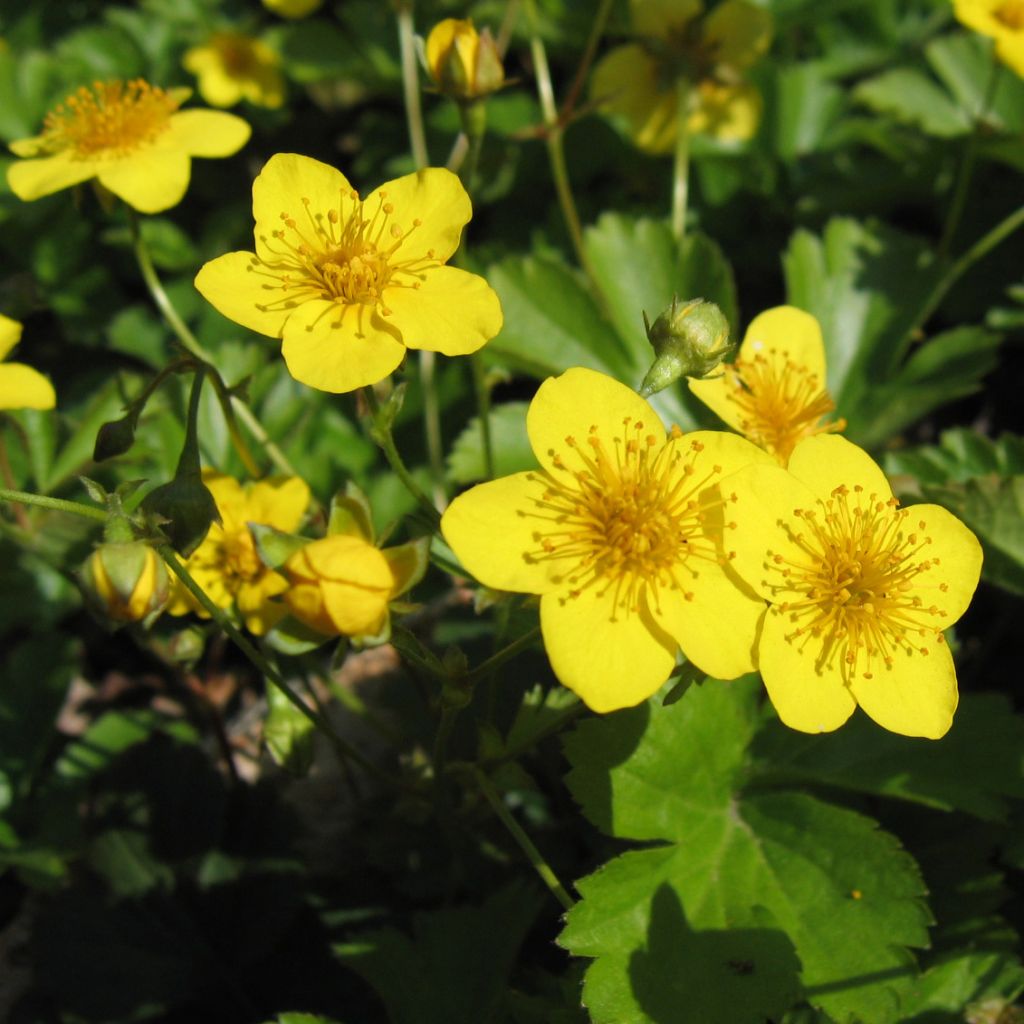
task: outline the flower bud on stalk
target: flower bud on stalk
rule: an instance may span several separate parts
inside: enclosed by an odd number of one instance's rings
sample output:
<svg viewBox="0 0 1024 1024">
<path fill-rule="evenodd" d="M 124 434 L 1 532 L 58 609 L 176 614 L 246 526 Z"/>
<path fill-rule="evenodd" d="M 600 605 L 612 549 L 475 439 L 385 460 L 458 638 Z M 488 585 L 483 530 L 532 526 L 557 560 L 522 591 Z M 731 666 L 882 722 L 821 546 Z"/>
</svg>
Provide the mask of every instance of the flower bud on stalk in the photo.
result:
<svg viewBox="0 0 1024 1024">
<path fill-rule="evenodd" d="M 118 622 L 142 621 L 159 614 L 169 598 L 169 579 L 163 562 L 154 549 L 142 541 L 102 543 L 82 566 L 81 578 L 90 599 L 106 615 Z"/>
<path fill-rule="evenodd" d="M 478 33 L 470 20 L 448 18 L 440 22 L 431 30 L 426 43 L 426 66 L 433 81 L 441 92 L 460 103 L 476 100 L 501 88 L 505 81 L 503 62 L 488 28 Z"/>
<path fill-rule="evenodd" d="M 683 377 L 706 378 L 718 367 L 735 346 L 729 342 L 729 325 L 718 305 L 698 297 L 679 306 L 677 300 L 651 324 L 644 313 L 644 321 L 648 339 L 655 351 L 656 359 L 647 373 L 639 390 L 641 397 L 647 397 L 662 390 Z"/>
</svg>

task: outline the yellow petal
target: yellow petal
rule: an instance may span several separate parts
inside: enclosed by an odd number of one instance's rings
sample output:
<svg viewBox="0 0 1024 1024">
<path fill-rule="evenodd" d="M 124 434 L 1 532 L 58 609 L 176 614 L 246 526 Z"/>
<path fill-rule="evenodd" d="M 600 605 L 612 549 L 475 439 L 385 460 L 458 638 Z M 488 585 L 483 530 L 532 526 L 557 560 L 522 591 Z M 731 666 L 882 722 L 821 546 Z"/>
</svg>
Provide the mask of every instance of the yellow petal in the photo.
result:
<svg viewBox="0 0 1024 1024">
<path fill-rule="evenodd" d="M 381 632 L 388 615 L 387 603 L 390 590 L 375 590 L 351 584 L 332 581 L 325 581 L 321 584 L 326 611 L 338 632 L 351 636 L 376 635 Z"/>
<path fill-rule="evenodd" d="M 368 215 L 372 215 L 385 203 L 394 207 L 388 218 L 388 226 L 396 225 L 402 232 L 402 242 L 391 262 L 412 262 L 425 259 L 433 259 L 444 264 L 458 247 L 463 226 L 471 219 L 472 211 L 470 199 L 458 177 L 444 168 L 427 168 L 385 183 L 369 195 L 364 204 Z"/>
<path fill-rule="evenodd" d="M 381 553 L 391 570 L 393 582 L 389 597 L 394 598 L 403 594 L 417 583 L 423 576 L 427 568 L 429 559 L 428 544 L 421 540 L 381 550 Z"/>
<path fill-rule="evenodd" d="M 545 558 L 537 536 L 538 527 L 550 527 L 550 520 L 540 505 L 544 489 L 543 473 L 538 472 L 522 472 L 476 486 L 455 498 L 442 515 L 441 529 L 445 539 L 467 571 L 483 584 L 496 589 L 530 593 L 544 593 L 555 587 L 566 569 L 556 560 Z"/>
<path fill-rule="evenodd" d="M 248 630 L 258 636 L 264 635 L 287 614 L 287 606 L 282 602 L 272 600 L 272 598 L 284 592 L 288 586 L 287 580 L 280 574 L 267 570 L 255 580 L 243 582 L 239 588 L 235 598 L 236 604 Z"/>
<path fill-rule="evenodd" d="M 771 359 L 773 351 L 783 360 L 788 359 L 792 362 L 803 367 L 816 376 L 821 387 L 826 384 L 826 369 L 824 344 L 820 325 L 814 316 L 793 306 L 780 306 L 765 311 L 751 321 L 738 354 L 740 359 L 749 360 L 762 353 Z"/>
<path fill-rule="evenodd" d="M 637 33 L 658 38 L 667 38 L 674 30 L 678 30 L 700 14 L 703 8 L 702 0 L 631 0 L 630 7 L 632 26 Z"/>
<path fill-rule="evenodd" d="M 687 382 L 690 389 L 700 400 L 719 416 L 722 421 L 737 431 L 741 431 L 744 417 L 740 408 L 730 396 L 734 389 L 741 386 L 732 370 L 725 366 L 723 376 L 701 380 L 688 377 Z"/>
<path fill-rule="evenodd" d="M 229 476 L 207 468 L 202 475 L 203 481 L 213 495 L 221 520 L 220 528 L 227 532 L 244 528 L 247 519 L 245 491 L 239 481 Z"/>
<path fill-rule="evenodd" d="M 1008 33 L 998 38 L 996 44 L 996 52 L 999 59 L 1013 70 L 1020 76 L 1024 78 L 1024 32 L 1019 30 L 1012 34 Z"/>
<path fill-rule="evenodd" d="M 703 23 L 703 43 L 714 50 L 717 63 L 740 69 L 751 66 L 769 49 L 772 33 L 772 18 L 770 12 L 764 8 L 741 0 L 725 0 L 709 12 Z"/>
<path fill-rule="evenodd" d="M 765 618 L 759 648 L 759 667 L 770 698 L 781 720 L 790 728 L 809 733 L 829 732 L 841 726 L 852 714 L 856 705 L 854 698 L 844 683 L 838 655 L 833 650 L 831 658 L 823 658 L 821 640 L 808 635 L 790 640 L 785 638 L 795 627 L 779 609 L 771 608 Z"/>
<path fill-rule="evenodd" d="M 877 465 L 862 449 L 843 438 L 833 435 L 819 435 L 802 440 L 793 451 L 788 464 L 788 471 L 807 486 L 819 499 L 827 499 L 837 487 L 844 486 L 852 490 L 859 484 L 867 495 L 875 495 L 882 501 L 891 497 L 891 488 L 885 475 Z"/>
<path fill-rule="evenodd" d="M 657 63 L 641 45 L 631 44 L 614 49 L 601 60 L 594 70 L 590 92 L 591 96 L 604 110 L 625 119 L 631 137 L 639 148 L 654 154 L 671 152 L 676 141 L 678 96 L 674 83 L 663 88 Z"/>
<path fill-rule="evenodd" d="M 338 582 L 342 582 L 389 593 L 393 584 L 393 576 L 386 560 L 375 546 L 355 537 L 344 535 L 333 535 L 307 544 L 301 550 L 307 565 L 318 578 Z M 285 565 L 292 564 L 290 559 Z"/>
<path fill-rule="evenodd" d="M 939 558 L 939 565 L 915 580 L 914 593 L 920 596 L 925 607 L 935 605 L 945 614 L 941 620 L 942 628 L 947 628 L 959 619 L 966 610 L 976 589 L 980 576 L 983 558 L 982 549 L 975 535 L 958 519 L 944 508 L 934 505 L 922 504 L 907 508 L 906 530 L 918 532 L 931 542 L 922 553 L 926 557 Z M 944 592 L 938 588 L 943 582 L 947 588 Z"/>
<path fill-rule="evenodd" d="M 437 351 L 449 356 L 469 354 L 476 351 L 500 331 L 503 320 L 501 306 L 496 294 L 482 277 L 454 268 L 443 266 L 428 269 L 417 275 L 420 279 L 420 288 L 390 287 L 383 291 L 382 305 L 390 311 L 386 321 L 400 331 L 403 344 L 410 348 Z M 406 275 L 400 275 L 397 280 L 402 281 Z"/>
<path fill-rule="evenodd" d="M 744 84 L 738 85 L 722 84 L 707 78 L 698 84 L 693 111 L 688 120 L 689 131 L 694 134 L 705 134 L 724 142 L 743 142 L 755 136 L 760 120 L 763 103 L 759 91 L 753 86 Z"/>
<path fill-rule="evenodd" d="M 545 647 L 555 675 L 594 711 L 606 712 L 636 705 L 658 690 L 671 673 L 676 661 L 676 643 L 648 617 L 640 614 L 616 614 L 614 607 L 614 588 L 590 587 L 573 599 L 550 593 L 541 598 L 540 617 Z"/>
<path fill-rule="evenodd" d="M 21 338 L 23 328 L 20 322 L 0 314 L 0 360 L 4 359 L 11 351 Z"/>
<path fill-rule="evenodd" d="M 13 409 L 28 408 L 42 410 L 54 408 L 56 401 L 54 389 L 48 379 L 32 367 L 19 363 L 2 363 L 0 367 L 0 409 Z"/>
<path fill-rule="evenodd" d="M 206 67 L 200 59 L 194 58 L 190 65 L 186 63 L 186 68 L 199 76 L 197 88 L 204 101 L 213 106 L 220 107 L 232 107 L 242 99 L 242 88 L 240 82 L 226 73 L 219 63 L 211 62 Z"/>
<path fill-rule="evenodd" d="M 310 501 L 309 486 L 299 477 L 273 478 L 253 483 L 249 486 L 246 505 L 246 521 L 268 525 L 282 531 L 293 532 L 300 524 Z"/>
<path fill-rule="evenodd" d="M 216 258 L 202 266 L 195 279 L 195 287 L 220 313 L 239 324 L 261 334 L 276 338 L 282 337 L 285 322 L 296 305 L 292 300 L 283 301 L 276 297 L 276 286 L 272 285 L 254 254 L 247 252 L 233 252 Z"/>
<path fill-rule="evenodd" d="M 442 65 L 455 41 L 457 35 L 466 31 L 466 26 L 472 24 L 462 19 L 446 18 L 436 24 L 431 30 L 426 41 L 425 54 L 428 71 L 435 82 L 440 81 L 442 77 Z"/>
<path fill-rule="evenodd" d="M 554 468 L 553 458 L 559 454 L 570 472 L 582 468 L 581 453 L 590 456 L 591 452 L 587 439 L 593 428 L 612 458 L 615 443 L 620 443 L 627 432 L 630 438 L 654 436 L 656 451 L 664 444 L 666 436 L 663 425 L 649 404 L 632 390 L 609 376 L 586 368 L 576 367 L 543 382 L 532 400 L 527 416 L 527 429 L 532 449 L 542 465 L 563 480 L 566 471 Z M 575 451 L 566 445 L 566 438 L 572 436 L 578 445 Z"/>
<path fill-rule="evenodd" d="M 247 122 L 235 115 L 221 111 L 192 109 L 175 113 L 170 119 L 168 129 L 158 140 L 161 147 L 181 151 L 193 157 L 214 158 L 230 156 L 242 148 L 249 139 L 252 130 Z"/>
<path fill-rule="evenodd" d="M 958 702 L 957 684 L 953 660 L 945 643 L 929 643 L 929 655 L 897 649 L 893 666 L 874 664 L 870 681 L 859 675 L 851 682 L 852 693 L 863 710 L 882 727 L 899 734 L 937 739 L 949 730 Z"/>
<path fill-rule="evenodd" d="M 401 362 L 407 349 L 392 336 L 394 329 L 369 308 L 360 306 L 345 307 L 323 300 L 312 300 L 304 303 L 294 311 L 285 324 L 282 352 L 290 373 L 296 380 L 323 391 L 341 393 L 378 382 L 388 376 Z"/>
<path fill-rule="evenodd" d="M 152 145 L 137 150 L 125 158 L 106 162 L 98 169 L 97 176 L 101 184 L 139 212 L 156 213 L 173 207 L 184 197 L 190 178 L 191 159 L 184 151 L 163 149 Z"/>
<path fill-rule="evenodd" d="M 43 197 L 93 178 L 102 164 L 96 161 L 74 159 L 68 150 L 50 156 L 17 161 L 10 165 L 7 171 L 7 181 L 12 191 L 19 199 L 30 201 Z"/>
</svg>

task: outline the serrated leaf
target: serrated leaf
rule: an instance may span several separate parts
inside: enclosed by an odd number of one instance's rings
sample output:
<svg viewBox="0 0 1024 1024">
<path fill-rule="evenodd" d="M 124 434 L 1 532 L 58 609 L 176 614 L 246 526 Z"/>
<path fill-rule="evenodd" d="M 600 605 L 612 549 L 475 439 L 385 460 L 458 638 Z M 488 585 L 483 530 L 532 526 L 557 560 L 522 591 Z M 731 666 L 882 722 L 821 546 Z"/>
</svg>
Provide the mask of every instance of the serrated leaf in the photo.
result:
<svg viewBox="0 0 1024 1024">
<path fill-rule="evenodd" d="M 496 406 L 490 411 L 489 418 L 495 476 L 500 477 L 524 470 L 536 468 L 537 460 L 532 450 L 526 431 L 527 402 L 510 402 Z M 447 469 L 449 478 L 455 483 L 468 484 L 485 478 L 485 467 L 479 417 L 474 417 L 454 442 L 448 457 Z"/>
<path fill-rule="evenodd" d="M 566 752 L 573 766 L 567 782 L 590 820 L 620 838 L 668 841 L 670 845 L 625 853 L 576 885 L 583 898 L 569 914 L 560 942 L 576 954 L 598 958 L 588 971 L 583 997 L 596 1023 L 664 1021 L 652 1011 L 665 1003 L 678 972 L 662 971 L 638 986 L 634 957 L 657 942 L 657 913 L 674 921 L 669 931 L 734 973 L 731 985 L 705 990 L 699 1024 L 760 1024 L 794 1004 L 800 990 L 839 1024 L 861 1021 L 883 1024 L 899 1020 L 899 992 L 915 974 L 908 947 L 925 946 L 930 916 L 923 902 L 924 886 L 914 860 L 871 819 L 798 792 L 744 792 L 748 744 L 758 720 L 759 684 L 749 678 L 732 683 L 712 682 L 691 689 L 682 700 L 666 708 L 658 703 L 585 722 L 566 740 Z M 679 912 L 668 906 L 665 886 L 678 902 Z"/>
<path fill-rule="evenodd" d="M 1024 437 L 1006 433 L 994 441 L 968 428 L 955 428 L 942 433 L 937 446 L 924 446 L 886 453 L 884 467 L 888 475 L 903 474 L 915 477 L 923 484 L 963 483 L 972 478 L 993 473 L 1003 476 L 1024 475 Z"/>
<path fill-rule="evenodd" d="M 893 68 L 859 84 L 852 94 L 854 99 L 879 113 L 888 114 L 901 123 L 911 125 L 939 138 L 951 138 L 967 134 L 971 128 L 971 120 L 963 108 L 952 101 L 948 94 L 932 79 L 914 67 Z"/>
</svg>

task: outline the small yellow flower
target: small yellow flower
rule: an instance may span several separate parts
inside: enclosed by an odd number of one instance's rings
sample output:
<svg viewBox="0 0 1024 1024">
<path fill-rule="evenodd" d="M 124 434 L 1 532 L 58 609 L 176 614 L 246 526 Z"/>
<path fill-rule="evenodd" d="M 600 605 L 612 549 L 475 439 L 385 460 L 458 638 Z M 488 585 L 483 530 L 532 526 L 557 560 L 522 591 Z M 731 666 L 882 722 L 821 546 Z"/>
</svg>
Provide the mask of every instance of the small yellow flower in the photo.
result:
<svg viewBox="0 0 1024 1024">
<path fill-rule="evenodd" d="M 20 363 L 0 362 L 0 409 L 12 409 L 29 408 L 43 410 L 55 407 L 55 392 L 49 380 L 32 367 Z M 21 338 L 22 326 L 19 322 L 0 314 L 0 361 L 4 360 Z"/>
<path fill-rule="evenodd" d="M 258 555 L 248 523 L 259 523 L 286 532 L 297 530 L 309 503 L 310 496 L 308 486 L 299 478 L 272 479 L 243 485 L 229 476 L 205 469 L 202 479 L 215 498 L 221 521 L 212 523 L 204 540 L 187 560 L 186 567 L 197 583 L 220 609 L 236 606 L 248 630 L 258 636 L 267 632 L 285 613 L 285 606 L 271 600 L 286 589 L 287 582 L 284 577 L 265 566 Z M 186 589 L 176 580 L 169 613 L 179 615 L 195 612 L 204 617 L 208 615 Z"/>
<path fill-rule="evenodd" d="M 105 543 L 99 546 L 88 559 L 82 569 L 82 578 L 87 594 L 103 613 L 118 622 L 141 621 L 159 612 L 167 601 L 169 594 L 169 582 L 166 567 L 153 548 L 141 541 Z"/>
<path fill-rule="evenodd" d="M 478 34 L 471 20 L 448 18 L 435 25 L 427 38 L 425 52 L 428 71 L 435 85 L 443 92 L 458 100 L 474 100 L 500 89 L 504 82 L 504 69 L 494 41 L 488 29 Z"/>
<path fill-rule="evenodd" d="M 764 452 L 736 435 L 705 431 L 683 435 L 675 428 L 669 435 L 648 403 L 619 382 L 588 369 L 574 368 L 542 384 L 528 410 L 527 432 L 541 468 L 482 484 L 455 498 L 441 520 L 442 533 L 466 569 L 487 587 L 540 595 L 540 617 L 545 646 L 556 676 L 595 710 L 604 712 L 637 704 L 655 692 L 673 671 L 678 647 L 698 668 L 718 678 L 732 678 L 752 670 L 756 630 L 765 606 L 727 567 L 722 535 L 729 533 L 730 498 L 718 492 L 719 480 L 749 463 L 772 462 Z"/>
<path fill-rule="evenodd" d="M 954 14 L 962 24 L 994 39 L 996 53 L 999 59 L 1024 78 L 1024 0 L 954 0 Z"/>
<path fill-rule="evenodd" d="M 771 309 L 757 316 L 749 325 L 735 363 L 723 366 L 724 376 L 708 380 L 688 380 L 691 391 L 722 418 L 727 424 L 770 453 L 784 466 L 796 445 L 803 439 L 816 434 L 842 431 L 846 421 L 820 422 L 836 408 L 825 386 L 826 375 L 825 352 L 820 326 L 815 317 L 794 307 L 783 306 Z"/>
<path fill-rule="evenodd" d="M 290 19 L 301 19 L 316 11 L 322 4 L 324 0 L 262 0 L 266 8 L 282 17 Z"/>
<path fill-rule="evenodd" d="M 225 112 L 177 109 L 190 93 L 187 89 L 162 90 L 142 80 L 98 82 L 78 90 L 47 115 L 41 135 L 11 143 L 11 150 L 22 159 L 11 165 L 7 173 L 9 186 L 18 197 L 28 202 L 94 178 L 105 188 L 142 213 L 155 213 L 176 205 L 184 196 L 190 177 L 192 157 L 226 157 L 236 152 L 249 138 L 250 128 L 243 120 Z"/>
<path fill-rule="evenodd" d="M 942 507 L 927 504 L 900 508 L 882 471 L 861 449 L 840 437 L 820 436 L 803 440 L 794 450 L 787 470 L 777 466 L 751 465 L 725 482 L 739 498 L 730 513 L 738 524 L 729 539 L 736 552 L 733 568 L 770 603 L 758 644 L 759 665 L 768 693 L 783 723 L 805 732 L 830 732 L 844 723 L 857 705 L 884 728 L 906 735 L 938 738 L 948 730 L 958 701 L 955 667 L 942 633 L 965 612 L 981 575 L 982 551 L 973 533 Z"/>
<path fill-rule="evenodd" d="M 284 81 L 280 69 L 280 57 L 262 41 L 238 32 L 223 31 L 212 34 L 205 45 L 191 48 L 183 55 L 183 67 L 198 77 L 197 88 L 202 98 L 213 107 L 232 107 L 244 99 L 256 106 L 274 109 L 282 105 L 284 98 Z"/>
<path fill-rule="evenodd" d="M 650 153 L 668 153 L 674 148 L 677 131 L 681 79 L 687 81 L 688 132 L 709 135 L 723 141 L 742 141 L 754 136 L 760 119 L 761 97 L 755 88 L 742 82 L 742 72 L 762 56 L 770 44 L 772 24 L 769 12 L 743 0 L 726 0 L 704 16 L 701 0 L 631 0 L 632 25 L 641 40 L 612 50 L 595 68 L 590 94 L 606 110 L 625 119 L 636 146 Z"/>
<path fill-rule="evenodd" d="M 273 155 L 253 184 L 256 252 L 232 252 L 207 263 L 196 277 L 196 287 L 223 315 L 259 333 L 283 340 L 282 353 L 292 377 L 321 391 L 344 392 L 382 380 L 400 364 L 409 347 L 460 356 L 477 350 L 499 331 L 503 320 L 497 296 L 481 277 L 443 264 L 458 248 L 461 231 L 472 215 L 469 198 L 457 177 L 447 170 L 432 167 L 387 183 L 362 200 L 340 171 L 313 159 L 295 154 Z"/>
</svg>

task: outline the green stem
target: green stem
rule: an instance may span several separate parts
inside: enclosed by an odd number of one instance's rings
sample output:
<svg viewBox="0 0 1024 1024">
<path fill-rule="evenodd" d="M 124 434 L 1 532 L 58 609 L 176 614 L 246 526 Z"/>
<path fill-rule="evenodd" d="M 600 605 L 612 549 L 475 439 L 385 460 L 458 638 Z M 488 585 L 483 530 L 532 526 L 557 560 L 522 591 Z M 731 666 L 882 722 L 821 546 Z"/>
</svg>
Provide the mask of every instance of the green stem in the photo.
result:
<svg viewBox="0 0 1024 1024">
<path fill-rule="evenodd" d="M 602 0 L 595 14 L 585 48 L 571 86 L 562 107 L 562 121 L 567 122 L 581 94 L 608 18 L 615 0 Z"/>
<path fill-rule="evenodd" d="M 469 685 L 473 685 L 485 678 L 492 672 L 510 658 L 534 645 L 537 640 L 541 635 L 540 627 L 535 627 L 491 656 L 467 673 L 466 680 Z"/>
<path fill-rule="evenodd" d="M 223 414 L 233 444 L 248 474 L 253 477 L 262 477 L 262 470 L 256 462 L 246 442 L 239 429 L 230 393 L 223 379 L 217 371 L 213 370 L 211 377 L 217 399 Z"/>
<path fill-rule="evenodd" d="M 109 514 L 104 510 L 77 502 L 16 490 L 0 489 L 0 500 L 69 513 L 102 522 L 106 522 Z"/>
<path fill-rule="evenodd" d="M 681 76 L 677 84 L 677 118 L 672 199 L 672 213 L 671 224 L 674 237 L 681 243 L 684 237 L 688 198 L 690 136 L 689 131 L 689 116 L 690 86 L 688 80 Z"/>
<path fill-rule="evenodd" d="M 430 163 L 426 142 L 422 114 L 420 87 L 415 49 L 414 28 L 411 2 L 403 2 L 398 5 L 397 13 L 404 101 L 412 154 L 417 169 L 425 168 Z"/>
<path fill-rule="evenodd" d="M 486 372 L 481 354 L 477 352 L 470 356 L 474 388 L 476 394 L 478 415 L 480 421 L 481 441 L 484 459 L 485 476 L 488 481 L 495 477 L 495 465 L 492 435 L 490 421 L 490 394 L 486 379 Z"/>
<path fill-rule="evenodd" d="M 428 516 L 432 526 L 436 530 L 440 522 L 440 515 L 437 509 L 413 478 L 396 447 L 390 427 L 382 421 L 380 404 L 372 387 L 366 387 L 364 391 L 369 406 L 373 414 L 376 428 L 374 438 L 382 450 L 392 470 Z"/>
<path fill-rule="evenodd" d="M 440 410 L 440 406 L 436 383 L 436 352 L 420 349 L 419 356 L 419 368 L 423 399 L 424 429 L 431 475 L 434 506 L 442 508 L 447 505 Z"/>
<path fill-rule="evenodd" d="M 566 911 L 573 909 L 575 902 L 561 883 L 539 851 L 505 805 L 501 798 L 481 771 L 475 769 L 474 774 L 480 789 L 498 817 L 517 843 L 544 883 Z"/>
<path fill-rule="evenodd" d="M 489 766 L 496 766 L 515 759 L 534 747 L 541 740 L 558 732 L 564 726 L 580 715 L 586 706 L 581 702 L 577 702 L 569 706 L 548 722 L 545 726 L 526 741 L 507 749 L 499 756 L 492 758 L 485 759 L 483 763 Z"/>
</svg>

